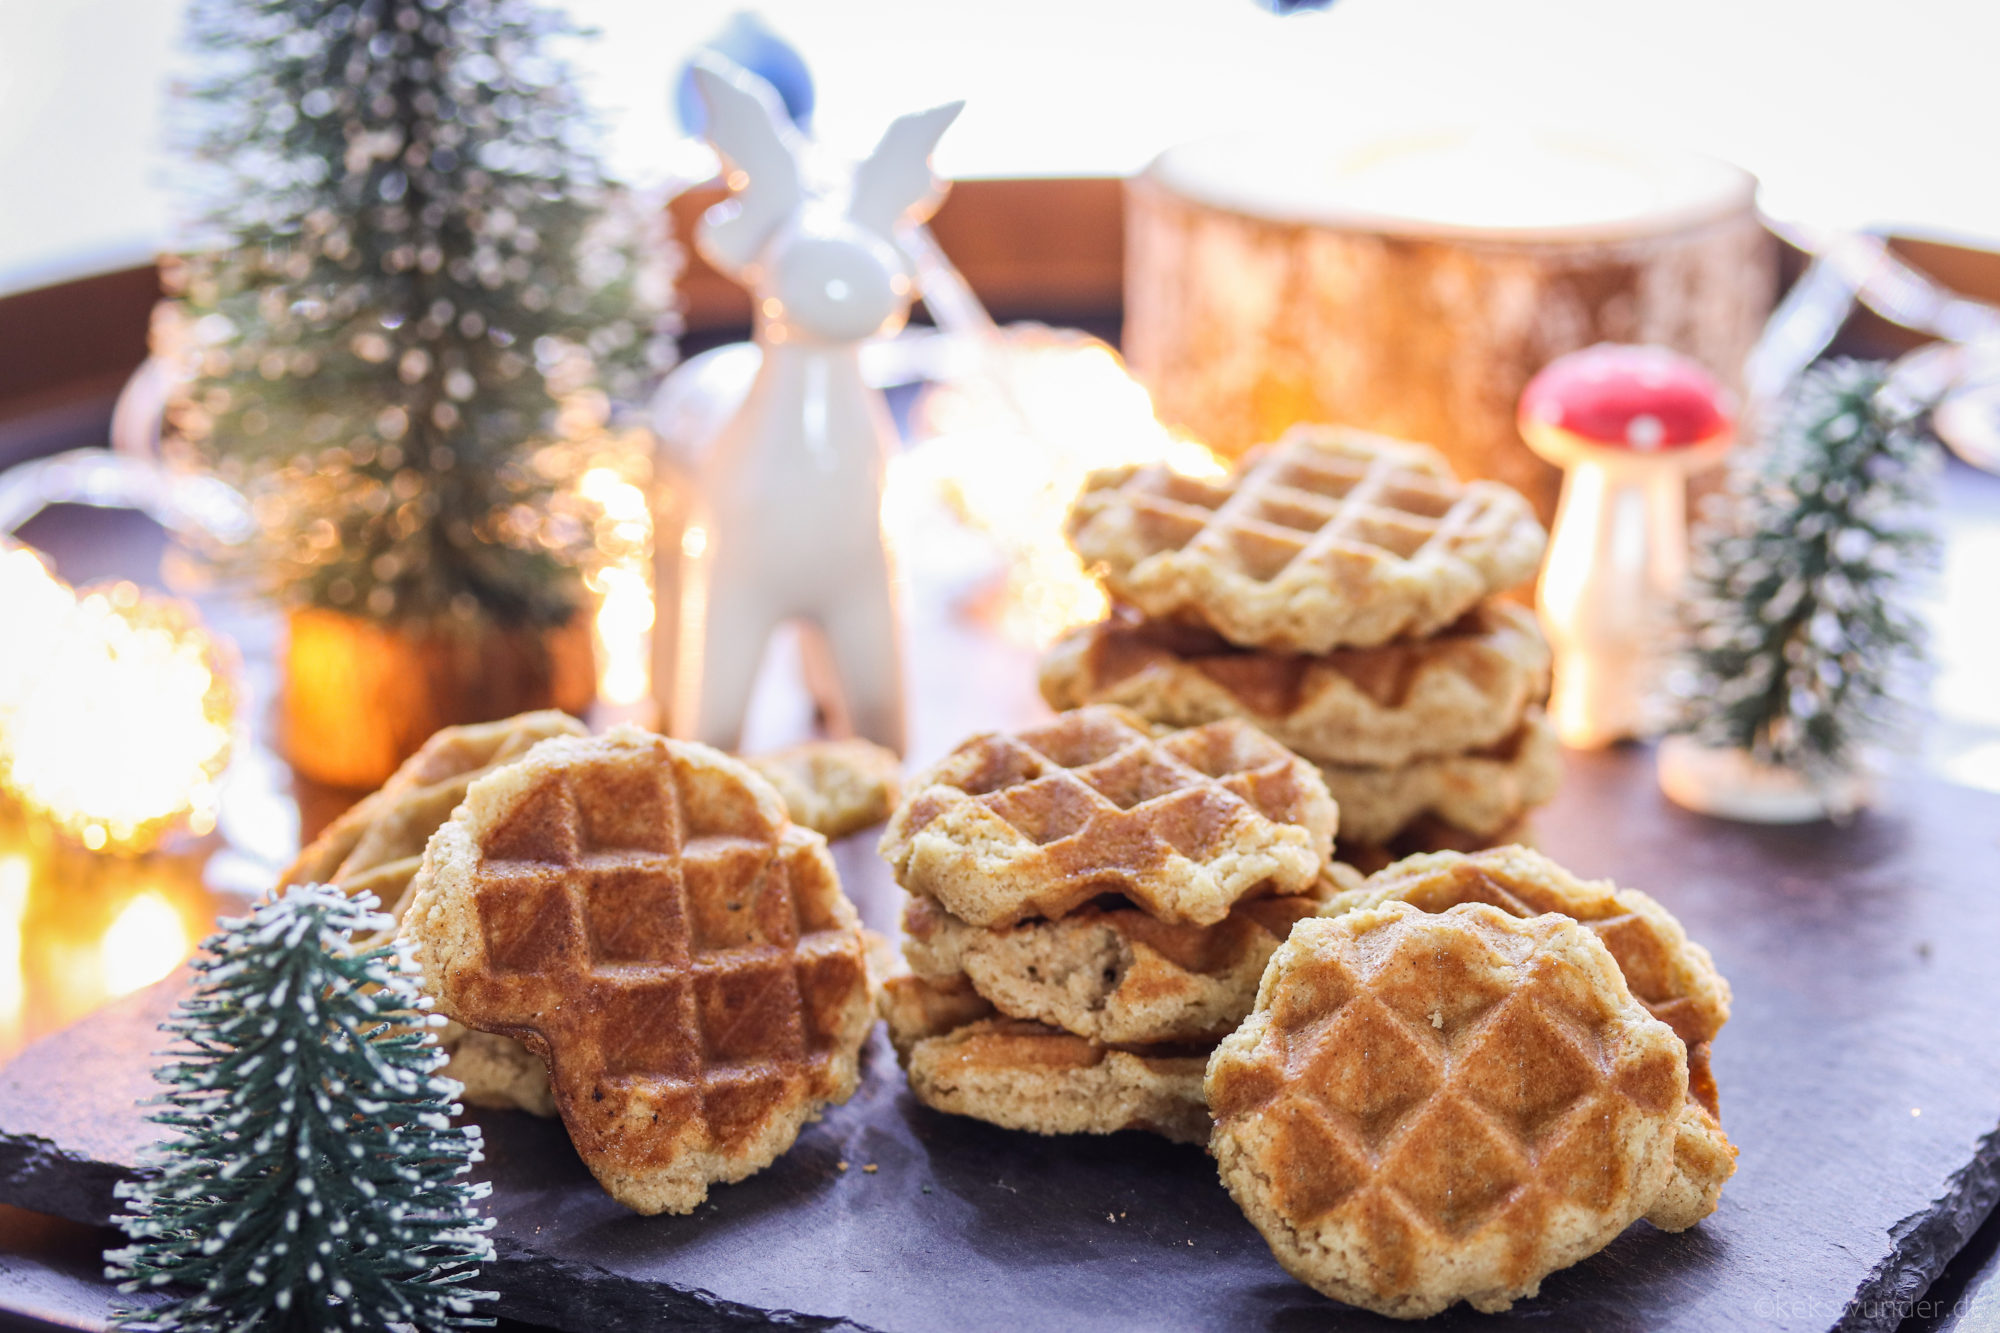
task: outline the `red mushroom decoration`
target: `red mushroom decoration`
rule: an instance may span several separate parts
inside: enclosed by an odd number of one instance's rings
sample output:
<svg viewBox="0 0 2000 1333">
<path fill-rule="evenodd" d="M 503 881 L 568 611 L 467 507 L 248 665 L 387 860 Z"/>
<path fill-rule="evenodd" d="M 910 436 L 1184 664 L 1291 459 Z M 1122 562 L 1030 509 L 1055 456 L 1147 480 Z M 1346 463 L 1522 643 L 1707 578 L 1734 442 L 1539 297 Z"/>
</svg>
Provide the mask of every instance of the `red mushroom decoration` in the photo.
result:
<svg viewBox="0 0 2000 1333">
<path fill-rule="evenodd" d="M 1659 347 L 1601 344 L 1552 361 L 1529 383 L 1519 403 L 1518 420 L 1523 437 L 1536 454 L 1564 468 L 1565 478 L 1538 595 L 1538 611 L 1557 656 L 1550 714 L 1565 744 L 1594 748 L 1650 730 L 1648 711 L 1669 616 L 1680 594 L 1686 566 L 1685 484 L 1688 473 L 1719 461 L 1734 439 L 1731 397 L 1707 371 L 1686 357 Z"/>
</svg>

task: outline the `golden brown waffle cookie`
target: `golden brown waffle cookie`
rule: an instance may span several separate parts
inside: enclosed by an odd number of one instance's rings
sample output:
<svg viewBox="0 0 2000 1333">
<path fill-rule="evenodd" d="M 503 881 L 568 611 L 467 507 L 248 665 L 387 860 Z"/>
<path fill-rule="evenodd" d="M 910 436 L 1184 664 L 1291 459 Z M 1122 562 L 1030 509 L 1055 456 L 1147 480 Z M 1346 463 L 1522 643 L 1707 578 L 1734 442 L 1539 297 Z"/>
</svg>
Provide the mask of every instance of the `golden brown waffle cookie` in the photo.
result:
<svg viewBox="0 0 2000 1333">
<path fill-rule="evenodd" d="M 1309 656 L 1239 649 L 1204 629 L 1143 621 L 1129 608 L 1118 608 L 1109 620 L 1074 630 L 1049 649 L 1040 666 L 1041 693 L 1058 710 L 1099 702 L 1125 706 L 1154 723 L 1182 727 L 1242 716 L 1292 750 L 1318 763 L 1388 767 L 1498 744 L 1517 728 L 1526 708 L 1546 698 L 1551 657 L 1530 610 L 1511 603 L 1488 599 L 1433 637 Z"/>
<path fill-rule="evenodd" d="M 977 1012 L 976 998 L 948 987 L 938 994 L 917 978 L 905 976 L 888 982 L 892 1039 L 902 1053 L 913 1095 L 933 1109 L 1045 1135 L 1147 1130 L 1178 1142 L 1203 1143 L 1211 1128 L 1201 1088 L 1210 1048 L 1204 1045 L 1105 1046 L 1039 1023 L 991 1016 L 975 1018 L 938 1030 L 931 1029 L 961 1011 Z"/>
<path fill-rule="evenodd" d="M 937 983 L 962 976 L 1004 1016 L 1038 1021 L 1101 1043 L 1213 1041 L 1234 1028 L 1251 1009 L 1266 962 L 1299 919 L 1313 914 L 1329 884 L 1324 880 L 1309 893 L 1240 901 L 1223 921 L 1213 927 L 1163 923 L 1128 905 L 1089 905 L 1057 920 L 1035 919 L 991 931 L 966 924 L 928 897 L 911 897 L 903 913 L 904 953 L 914 974 Z"/>
<path fill-rule="evenodd" d="M 1066 530 L 1082 559 L 1102 566 L 1107 589 L 1154 619 L 1206 624 L 1233 643 L 1299 653 L 1323 653 L 1340 646 L 1370 646 L 1440 631 L 1483 599 L 1533 575 L 1546 538 L 1526 498 L 1496 482 L 1459 483 L 1432 448 L 1339 428 L 1305 425 L 1246 457 L 1232 475 L 1218 480 L 1195 480 L 1154 464 L 1092 473 L 1070 513 Z"/>
<path fill-rule="evenodd" d="M 886 820 L 901 796 L 900 761 L 893 752 L 863 739 L 810 742 L 778 751 L 746 757 L 744 761 L 777 789 L 793 821 L 835 840 Z"/>
<path fill-rule="evenodd" d="M 433 735 L 382 787 L 329 824 L 280 879 L 280 886 L 310 882 L 336 884 L 351 893 L 372 892 L 392 916 L 400 917 L 407 886 L 416 873 L 429 837 L 451 814 L 473 781 L 521 757 L 541 739 L 588 734 L 584 724 L 559 711 L 547 709 L 493 722 L 446 728 Z M 833 838 L 884 820 L 899 794 L 899 762 L 892 752 L 863 740 L 811 742 L 745 760 L 778 790 L 793 821 Z"/>
<path fill-rule="evenodd" d="M 1331 861 L 1322 872 L 1321 877 L 1313 892 L 1324 901 L 1336 894 L 1361 888 L 1367 877 L 1354 866 L 1341 861 Z"/>
<path fill-rule="evenodd" d="M 709 1182 L 738 1180 L 772 1161 L 823 1106 L 851 1096 L 872 1009 L 861 931 L 820 835 L 791 825 L 775 792 L 741 763 L 710 748 L 621 727 L 601 737 L 552 739 L 476 784 L 429 845 L 402 928 L 442 1013 L 468 1026 L 520 1040 L 547 1061 L 557 1106 L 584 1161 L 614 1198 L 641 1213 L 688 1212 L 705 1198 Z"/>
<path fill-rule="evenodd" d="M 1532 821 L 1525 815 L 1490 834 L 1473 834 L 1428 814 L 1419 817 L 1407 825 L 1386 843 L 1363 843 L 1342 838 L 1335 854 L 1362 878 L 1385 869 L 1407 857 L 1441 851 L 1471 853 L 1508 845 L 1531 847 L 1535 845 Z"/>
<path fill-rule="evenodd" d="M 1491 836 L 1520 818 L 1530 808 L 1550 800 L 1562 783 L 1563 754 L 1553 728 L 1539 706 L 1528 708 L 1519 727 L 1499 744 L 1480 751 L 1423 759 L 1394 769 L 1320 765 L 1320 774 L 1340 808 L 1341 841 L 1366 844 L 1387 843 L 1424 815 L 1475 836 Z"/>
<path fill-rule="evenodd" d="M 1632 993 L 1656 1017 L 1667 1023 L 1691 1050 L 1690 1069 L 1699 1063 L 1703 1072 L 1690 1082 L 1706 1082 L 1707 1047 L 1729 1019 L 1731 992 L 1705 947 L 1689 939 L 1679 920 L 1648 895 L 1604 881 L 1583 881 L 1541 853 L 1511 845 L 1469 855 L 1445 852 L 1410 857 L 1370 877 L 1361 888 L 1334 895 L 1318 910 L 1326 917 L 1391 901 L 1407 902 L 1428 913 L 1441 913 L 1464 903 L 1486 903 L 1519 918 L 1555 912 L 1580 922 L 1601 938 L 1617 961 Z"/>
<path fill-rule="evenodd" d="M 449 817 L 473 782 L 522 756 L 543 739 L 587 734 L 584 725 L 566 714 L 552 710 L 524 714 L 501 721 L 447 728 L 435 734 L 379 789 L 330 824 L 281 877 L 280 886 L 311 882 L 335 884 L 351 894 L 372 892 L 394 919 L 400 920 L 430 835 Z M 470 1105 L 521 1109 L 546 1117 L 556 1113 L 543 1062 L 511 1039 L 473 1031 L 449 1022 L 437 1034 L 438 1045 L 451 1057 L 441 1072 L 463 1085 L 462 1099 Z M 357 944 L 367 948 L 388 941 L 394 928 Z"/>
<path fill-rule="evenodd" d="M 1710 1044 L 1730 1017 L 1731 993 L 1706 949 L 1689 939 L 1679 921 L 1648 895 L 1603 881 L 1582 881 L 1541 854 L 1516 845 L 1468 855 L 1444 853 L 1411 857 L 1371 877 L 1363 887 L 1333 896 L 1321 910 L 1327 916 L 1398 900 L 1435 914 L 1465 903 L 1485 903 L 1518 917 L 1557 912 L 1590 928 L 1608 946 L 1634 996 L 1657 1018 L 1671 1026 L 1687 1047 L 1690 1105 L 1682 1120 L 1668 1202 L 1648 1217 L 1669 1231 L 1685 1229 L 1715 1210 L 1723 1185 L 1735 1171 L 1736 1152 L 1719 1125 L 1718 1093 L 1710 1067 Z"/>
<path fill-rule="evenodd" d="M 1686 1091 L 1685 1047 L 1633 998 L 1613 958 L 1596 936 L 1562 915 L 1516 918 L 1485 904 L 1463 905 L 1439 916 L 1393 902 L 1299 923 L 1267 969 L 1254 1013 L 1214 1053 L 1205 1088 L 1217 1125 L 1211 1144 L 1224 1182 L 1288 1271 L 1329 1296 L 1394 1317 L 1425 1317 L 1462 1299 L 1490 1312 L 1537 1293 L 1542 1278 L 1593 1253 L 1654 1207 L 1669 1183 Z"/>
<path fill-rule="evenodd" d="M 1078 708 L 1038 728 L 973 737 L 915 781 L 882 837 L 881 852 L 906 890 L 935 897 L 958 918 L 979 926 L 1004 926 L 1031 916 L 1058 917 L 1105 893 L 1118 893 L 1162 921 L 1215 925 L 1238 899 L 1260 892 L 1297 893 L 1312 885 L 1326 861 L 1338 813 L 1315 769 L 1245 723 L 1229 720 L 1156 738 L 1144 722 L 1121 708 Z"/>
<path fill-rule="evenodd" d="M 1682 1231 L 1710 1216 L 1718 1206 L 1723 1186 L 1734 1175 L 1738 1152 L 1693 1087 L 1691 1074 L 1691 1089 L 1677 1127 L 1674 1156 L 1674 1170 L 1667 1183 L 1646 1214 L 1647 1221 L 1666 1231 Z M 1713 1101 L 1712 1081 L 1709 1100 Z M 1690 1049 L 1691 1062 L 1696 1053 Z"/>
<path fill-rule="evenodd" d="M 473 781 L 523 756 L 541 739 L 588 734 L 582 722 L 552 710 L 439 731 L 380 789 L 330 824 L 282 877 L 280 885 L 310 882 L 334 883 L 351 893 L 370 892 L 399 920 L 429 837 L 452 813 Z M 748 761 L 763 775 L 780 774 L 787 780 L 779 791 L 795 821 L 822 832 L 858 821 L 854 828 L 880 821 L 894 803 L 896 762 L 892 754 L 864 741 L 811 743 Z M 471 1105 L 520 1109 L 548 1118 L 557 1112 L 543 1061 L 512 1039 L 446 1023 L 436 1038 L 451 1059 L 441 1072 L 463 1084 L 462 1100 Z M 360 943 L 370 945 L 386 941 L 386 935 Z"/>
<path fill-rule="evenodd" d="M 535 744 L 552 737 L 585 735 L 585 725 L 566 714 L 551 710 L 523 714 L 496 722 L 447 728 L 436 733 L 379 789 L 332 822 L 281 877 L 279 887 L 311 882 L 337 885 L 351 894 L 371 891 L 386 910 L 400 920 L 408 886 L 418 870 L 429 837 L 449 817 L 475 780 L 525 755 Z"/>
<path fill-rule="evenodd" d="M 451 1057 L 440 1072 L 462 1084 L 461 1100 L 468 1104 L 497 1109 L 518 1109 L 543 1118 L 555 1118 L 558 1109 L 545 1062 L 515 1038 L 474 1030 L 448 1020 L 438 1032 L 438 1045 Z"/>
<path fill-rule="evenodd" d="M 904 1064 L 916 1042 L 944 1034 L 977 1021 L 998 1016 L 996 1010 L 975 991 L 963 976 L 932 981 L 907 972 L 897 972 L 884 979 L 878 995 L 879 1014 L 884 1019 L 890 1043 Z"/>
</svg>

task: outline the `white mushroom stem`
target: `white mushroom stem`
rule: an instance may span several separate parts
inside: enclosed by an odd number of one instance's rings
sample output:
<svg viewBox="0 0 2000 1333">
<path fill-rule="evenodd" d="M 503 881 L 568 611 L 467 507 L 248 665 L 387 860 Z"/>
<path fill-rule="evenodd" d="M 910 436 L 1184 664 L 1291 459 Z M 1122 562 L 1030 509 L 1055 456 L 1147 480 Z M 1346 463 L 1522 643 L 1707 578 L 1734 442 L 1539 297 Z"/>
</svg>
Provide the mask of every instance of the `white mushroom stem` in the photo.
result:
<svg viewBox="0 0 2000 1333">
<path fill-rule="evenodd" d="M 1684 475 L 1671 459 L 1603 451 L 1576 459 L 1566 471 L 1553 533 L 1538 592 L 1538 609 L 1563 667 L 1556 675 L 1548 713 L 1565 745 L 1592 748 L 1653 730 L 1650 703 L 1656 666 L 1668 627 L 1663 613 L 1677 601 L 1686 567 Z"/>
</svg>

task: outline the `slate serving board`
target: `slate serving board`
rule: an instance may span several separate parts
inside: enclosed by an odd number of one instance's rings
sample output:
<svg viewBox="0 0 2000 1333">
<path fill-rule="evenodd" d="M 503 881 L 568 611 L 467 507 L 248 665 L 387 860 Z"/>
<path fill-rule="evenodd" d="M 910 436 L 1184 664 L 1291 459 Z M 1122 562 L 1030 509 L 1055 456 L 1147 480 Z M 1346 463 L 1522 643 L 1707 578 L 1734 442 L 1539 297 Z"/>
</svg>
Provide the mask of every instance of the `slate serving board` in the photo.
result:
<svg viewBox="0 0 2000 1333">
<path fill-rule="evenodd" d="M 1497 1318 L 1455 1309 L 1427 1326 L 1447 1330 L 1513 1321 L 1589 1330 L 1892 1328 L 2000 1196 L 2000 802 L 1966 788 L 1912 781 L 1847 828 L 1752 829 L 1684 815 L 1657 796 L 1646 751 L 1574 757 L 1562 797 L 1536 821 L 1540 845 L 1582 875 L 1609 875 L 1658 896 L 1708 945 L 1735 987 L 1735 1016 L 1714 1049 L 1725 1123 L 1743 1156 L 1716 1216 L 1677 1237 L 1637 1224 L 1603 1253 L 1545 1282 L 1543 1296 Z M 901 1329 L 1164 1328 L 1375 1329 L 1395 1324 L 1324 1300 L 1285 1276 L 1219 1185 L 1203 1152 L 1138 1135 L 1047 1140 L 940 1115 L 915 1104 L 878 1034 L 857 1097 L 808 1129 L 784 1160 L 683 1218 L 634 1218 L 597 1190 L 556 1125 L 515 1114 L 483 1113 L 500 1259 L 485 1274 L 506 1315 L 573 1331 L 674 1326 Z M 151 1090 L 145 1058 L 177 983 L 166 983 L 28 1050 L 0 1073 L 0 1202 L 100 1222 L 148 1129 L 131 1103 Z M 845 880 L 873 925 L 892 922 L 898 901 L 867 836 L 837 848 Z"/>
</svg>

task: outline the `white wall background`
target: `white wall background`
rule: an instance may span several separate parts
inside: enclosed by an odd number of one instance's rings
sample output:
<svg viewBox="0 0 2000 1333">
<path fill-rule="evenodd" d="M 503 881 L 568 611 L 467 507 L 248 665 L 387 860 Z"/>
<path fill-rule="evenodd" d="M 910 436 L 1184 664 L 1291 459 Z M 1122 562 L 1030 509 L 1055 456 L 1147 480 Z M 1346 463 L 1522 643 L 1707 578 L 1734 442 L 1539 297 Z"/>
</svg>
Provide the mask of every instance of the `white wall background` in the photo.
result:
<svg viewBox="0 0 2000 1333">
<path fill-rule="evenodd" d="M 1566 123 L 1678 142 L 1741 162 L 1762 176 L 1772 211 L 1834 224 L 1890 223 L 2000 240 L 2000 106 L 1993 73 L 2000 46 L 2000 4 L 1992 0 L 1339 0 L 1330 11 L 1278 19 L 1247 0 L 765 0 L 763 16 L 803 50 L 819 82 L 821 137 L 858 153 L 897 111 L 963 96 L 970 105 L 941 150 L 940 167 L 955 176 L 1127 172 L 1181 139 L 1258 125 L 1309 138 L 1316 126 L 1471 114 Z M 145 258 L 172 233 L 157 110 L 178 55 L 178 7 L 169 0 L 0 0 L 0 290 L 15 290 Z M 579 53 L 583 77 L 607 117 L 612 165 L 632 180 L 660 176 L 675 132 L 665 90 L 687 51 L 736 7 L 725 0 L 572 0 L 572 12 L 603 34 Z"/>
</svg>

